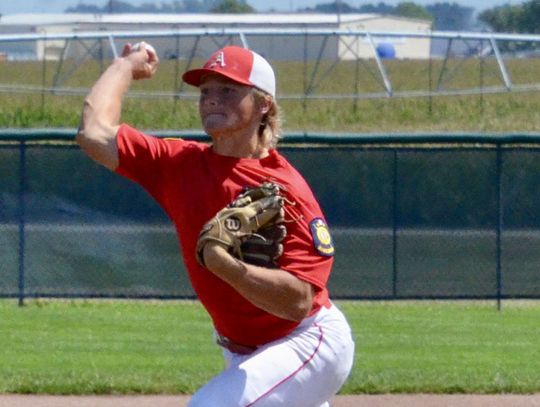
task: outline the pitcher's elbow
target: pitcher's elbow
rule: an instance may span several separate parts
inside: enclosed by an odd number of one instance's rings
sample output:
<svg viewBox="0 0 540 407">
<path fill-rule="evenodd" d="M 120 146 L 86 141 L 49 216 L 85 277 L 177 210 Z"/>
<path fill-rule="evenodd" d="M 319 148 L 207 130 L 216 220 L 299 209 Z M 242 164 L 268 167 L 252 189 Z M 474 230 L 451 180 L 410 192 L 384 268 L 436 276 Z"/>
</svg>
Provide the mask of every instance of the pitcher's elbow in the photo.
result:
<svg viewBox="0 0 540 407">
<path fill-rule="evenodd" d="M 76 134 L 75 139 L 77 143 L 82 149 L 86 149 L 90 147 L 94 144 L 99 140 L 99 129 L 95 126 L 90 126 L 83 120 L 80 125 Z"/>
<path fill-rule="evenodd" d="M 305 302 L 307 303 L 298 304 L 294 311 L 291 315 L 291 319 L 295 321 L 299 322 L 306 318 L 309 314 L 311 310 L 313 304 Z"/>
</svg>

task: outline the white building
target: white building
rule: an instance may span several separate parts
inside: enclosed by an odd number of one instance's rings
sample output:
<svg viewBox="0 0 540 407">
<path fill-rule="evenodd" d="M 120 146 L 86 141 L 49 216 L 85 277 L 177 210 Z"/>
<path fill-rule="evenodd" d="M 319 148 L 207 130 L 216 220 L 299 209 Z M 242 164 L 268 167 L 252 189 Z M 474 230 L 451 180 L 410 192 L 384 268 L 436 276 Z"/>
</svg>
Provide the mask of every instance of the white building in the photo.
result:
<svg viewBox="0 0 540 407">
<path fill-rule="evenodd" d="M 0 18 L 0 34 L 29 33 L 44 33 L 48 35 L 93 31 L 152 32 L 169 30 L 180 33 L 186 30 L 259 29 L 273 30 L 274 34 L 245 35 L 245 40 L 249 47 L 273 60 L 336 59 L 374 58 L 374 48 L 385 46 L 386 50 L 390 49 L 393 54 L 386 56 L 401 59 L 429 59 L 431 43 L 429 37 L 393 36 L 368 36 L 330 35 L 325 39 L 323 35 L 306 35 L 302 33 L 315 30 L 338 31 L 348 31 L 428 33 L 431 29 L 431 21 L 372 14 L 317 14 L 311 13 L 289 14 L 23 14 L 5 15 Z M 89 54 L 95 57 L 99 53 L 108 59 L 113 55 L 107 43 L 95 47 L 96 41 L 82 40 L 70 41 L 49 39 L 45 41 L 17 43 L 3 43 L 0 36 L 0 51 L 8 54 L 31 53 L 38 59 L 57 59 L 61 56 L 77 58 Z M 160 57 L 172 57 L 187 58 L 191 56 L 205 58 L 214 50 L 225 43 L 241 44 L 240 37 L 218 36 L 181 36 L 178 40 L 172 36 L 147 39 L 158 51 Z M 115 44 L 119 48 L 127 39 L 115 39 Z M 297 34 L 283 35 L 283 31 L 295 30 Z M 146 38 L 134 37 L 131 43 Z"/>
</svg>

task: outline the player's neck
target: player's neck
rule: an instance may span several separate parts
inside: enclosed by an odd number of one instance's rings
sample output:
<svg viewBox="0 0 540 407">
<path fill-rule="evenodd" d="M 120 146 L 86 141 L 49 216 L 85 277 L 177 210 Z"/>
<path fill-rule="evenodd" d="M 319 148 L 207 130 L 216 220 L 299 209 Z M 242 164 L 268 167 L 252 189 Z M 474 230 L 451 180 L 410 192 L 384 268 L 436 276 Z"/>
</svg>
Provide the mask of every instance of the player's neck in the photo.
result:
<svg viewBox="0 0 540 407">
<path fill-rule="evenodd" d="M 262 144 L 260 138 L 256 134 L 252 135 L 227 135 L 212 135 L 213 143 L 212 149 L 215 153 L 220 155 L 241 158 L 245 158 L 260 159 L 266 157 L 269 153 L 268 148 Z"/>
</svg>

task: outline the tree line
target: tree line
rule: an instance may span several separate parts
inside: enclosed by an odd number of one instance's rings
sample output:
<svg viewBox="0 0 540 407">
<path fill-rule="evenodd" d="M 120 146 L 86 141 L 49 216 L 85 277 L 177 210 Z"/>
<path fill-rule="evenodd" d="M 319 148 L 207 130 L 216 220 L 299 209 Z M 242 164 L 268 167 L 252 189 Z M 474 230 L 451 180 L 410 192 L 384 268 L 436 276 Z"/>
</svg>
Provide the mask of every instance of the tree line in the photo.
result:
<svg viewBox="0 0 540 407">
<path fill-rule="evenodd" d="M 67 8 L 64 12 L 73 13 L 174 13 L 256 13 L 256 10 L 247 3 L 246 0 L 175 0 L 171 2 L 160 2 L 160 4 L 155 4 L 151 2 L 146 3 L 136 6 L 124 1 L 118 0 L 109 0 L 103 7 L 81 3 L 76 6 Z"/>
<path fill-rule="evenodd" d="M 337 13 L 372 13 L 422 19 L 432 21 L 434 30 L 486 30 L 498 32 L 529 33 L 540 33 L 540 0 L 530 0 L 518 5 L 506 5 L 487 9 L 476 16 L 474 7 L 461 6 L 454 2 L 436 2 L 430 5 L 422 6 L 410 1 L 404 1 L 392 6 L 383 2 L 375 4 L 367 4 L 355 7 L 344 1 L 335 0 L 328 3 L 321 3 L 311 8 L 298 9 L 297 12 Z M 121 0 L 110 0 L 102 7 L 81 3 L 74 7 L 69 7 L 65 12 L 84 13 L 254 13 L 258 12 L 245 0 L 175 0 L 171 2 L 161 2 L 157 4 L 150 2 L 137 6 Z"/>
<path fill-rule="evenodd" d="M 531 0 L 518 5 L 506 5 L 485 10 L 479 15 L 479 19 L 484 22 L 496 32 L 527 33 L 540 33 L 540 0 Z"/>
</svg>

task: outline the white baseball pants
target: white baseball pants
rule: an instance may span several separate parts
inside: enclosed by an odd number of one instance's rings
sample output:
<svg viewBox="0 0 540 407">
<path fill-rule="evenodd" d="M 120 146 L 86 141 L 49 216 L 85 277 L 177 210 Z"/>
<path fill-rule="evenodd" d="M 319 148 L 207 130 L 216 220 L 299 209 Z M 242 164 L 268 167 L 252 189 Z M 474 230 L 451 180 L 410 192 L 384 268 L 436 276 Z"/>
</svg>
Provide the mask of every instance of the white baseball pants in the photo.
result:
<svg viewBox="0 0 540 407">
<path fill-rule="evenodd" d="M 305 319 L 290 335 L 260 347 L 250 355 L 240 355 L 224 350 L 226 369 L 196 392 L 189 403 L 189 407 L 308 407 L 329 407 L 328 401 L 336 394 L 347 378 L 352 367 L 354 356 L 354 344 L 350 328 L 344 316 L 336 306 L 332 305 L 329 309 L 323 307 L 317 314 Z"/>
</svg>

